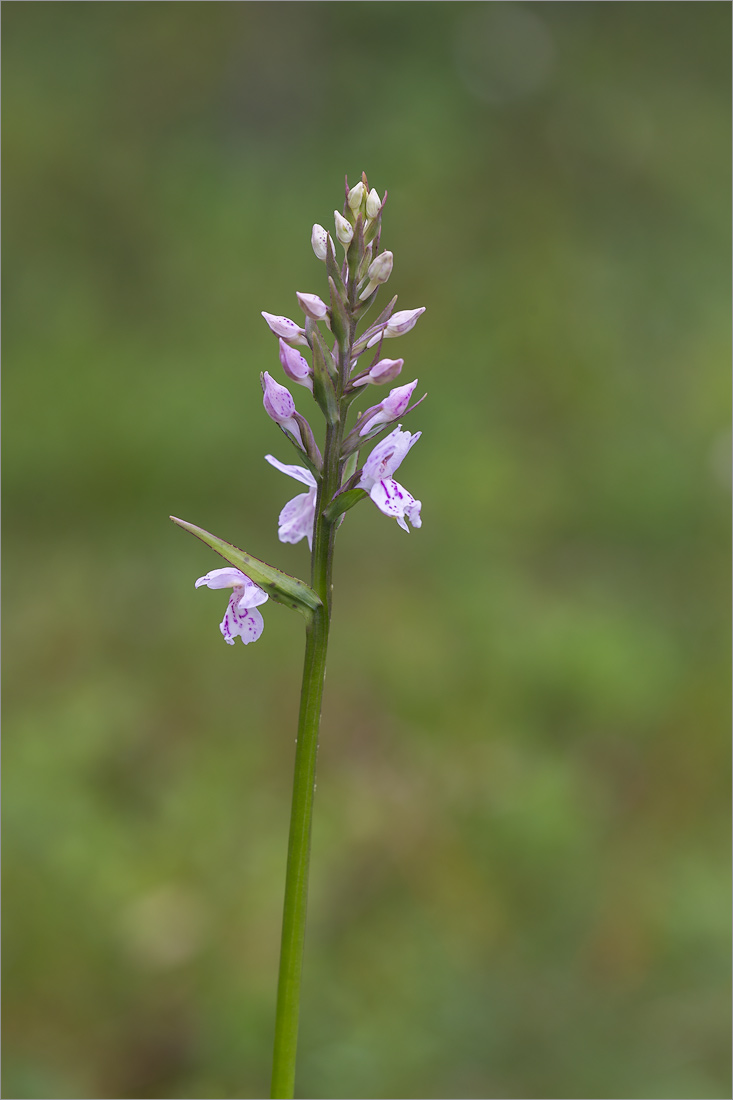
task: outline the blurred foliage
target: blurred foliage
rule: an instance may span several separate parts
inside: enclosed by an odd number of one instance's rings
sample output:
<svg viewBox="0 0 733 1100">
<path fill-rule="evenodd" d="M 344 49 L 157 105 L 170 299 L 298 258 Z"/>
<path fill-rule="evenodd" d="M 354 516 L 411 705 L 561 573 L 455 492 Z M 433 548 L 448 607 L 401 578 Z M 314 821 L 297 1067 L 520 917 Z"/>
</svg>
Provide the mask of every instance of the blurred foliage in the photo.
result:
<svg viewBox="0 0 733 1100">
<path fill-rule="evenodd" d="M 15 1097 L 259 1097 L 267 1094 L 302 628 L 299 618 L 268 604 L 263 640 L 246 650 L 221 644 L 224 595 L 192 587 L 218 560 L 166 519 L 180 514 L 287 570 L 307 574 L 307 549 L 277 543 L 275 517 L 294 489 L 261 456 L 293 457 L 262 409 L 257 372 L 280 367 L 260 310 L 294 315 L 296 289 L 323 293 L 323 271 L 309 248 L 311 222 L 329 223 L 347 172 L 390 192 L 383 241 L 397 257 L 389 290 L 428 312 L 398 350 L 430 396 L 405 426 L 425 433 L 400 474 L 423 505 L 424 528 L 408 538 L 367 503 L 349 513 L 338 540 L 336 602 L 321 748 L 299 1082 L 302 1097 L 729 1097 L 729 899 L 727 687 L 729 302 L 730 6 L 716 3 L 8 3 L 3 8 L 5 201 L 5 1095 Z"/>
</svg>

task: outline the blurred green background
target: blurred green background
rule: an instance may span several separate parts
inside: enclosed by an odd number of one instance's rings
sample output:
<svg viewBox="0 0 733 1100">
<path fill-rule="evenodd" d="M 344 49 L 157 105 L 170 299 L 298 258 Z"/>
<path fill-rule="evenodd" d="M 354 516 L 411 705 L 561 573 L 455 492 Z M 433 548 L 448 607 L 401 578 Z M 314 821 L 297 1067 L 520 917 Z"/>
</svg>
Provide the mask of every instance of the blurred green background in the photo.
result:
<svg viewBox="0 0 733 1100">
<path fill-rule="evenodd" d="M 227 594 L 193 590 L 194 579 L 222 562 L 166 519 L 180 514 L 292 572 L 308 575 L 307 549 L 277 543 L 276 514 L 297 489 L 262 459 L 294 455 L 262 410 L 258 371 L 283 377 L 260 309 L 296 316 L 295 289 L 324 294 L 324 273 L 309 247 L 311 223 L 330 225 L 347 174 L 390 192 L 382 244 L 394 251 L 399 308 L 428 307 L 416 330 L 389 348 L 430 395 L 405 425 L 424 434 L 398 476 L 423 503 L 424 528 L 408 537 L 367 503 L 349 513 L 337 546 L 335 612 L 322 734 L 297 1095 L 305 1097 L 730 1097 L 728 758 L 729 5 L 718 3 L 8 3 L 3 6 L 5 202 L 5 1097 L 248 1097 L 267 1095 L 294 737 L 303 645 L 301 620 L 270 603 L 260 643 L 226 648 L 218 632 Z"/>
</svg>

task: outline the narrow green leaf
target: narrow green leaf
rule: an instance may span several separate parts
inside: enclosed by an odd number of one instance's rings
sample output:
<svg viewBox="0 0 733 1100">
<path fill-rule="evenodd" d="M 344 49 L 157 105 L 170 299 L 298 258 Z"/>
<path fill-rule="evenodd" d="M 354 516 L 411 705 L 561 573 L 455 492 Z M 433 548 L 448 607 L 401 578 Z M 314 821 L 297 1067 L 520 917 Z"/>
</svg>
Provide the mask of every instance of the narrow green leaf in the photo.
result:
<svg viewBox="0 0 733 1100">
<path fill-rule="evenodd" d="M 357 452 L 355 452 L 349 457 L 344 465 L 342 476 L 342 487 L 346 484 L 356 471 L 358 460 L 358 456 Z"/>
<path fill-rule="evenodd" d="M 270 596 L 273 600 L 300 612 L 310 623 L 314 613 L 322 607 L 322 603 L 316 592 L 304 582 L 283 572 L 197 526 L 174 516 L 168 517 L 180 527 L 190 532 L 214 550 L 230 564 L 239 569 Z"/>
<path fill-rule="evenodd" d="M 324 516 L 329 523 L 334 523 L 338 517 L 355 505 L 361 500 L 368 496 L 365 490 L 357 488 L 338 493 L 324 511 Z"/>
</svg>

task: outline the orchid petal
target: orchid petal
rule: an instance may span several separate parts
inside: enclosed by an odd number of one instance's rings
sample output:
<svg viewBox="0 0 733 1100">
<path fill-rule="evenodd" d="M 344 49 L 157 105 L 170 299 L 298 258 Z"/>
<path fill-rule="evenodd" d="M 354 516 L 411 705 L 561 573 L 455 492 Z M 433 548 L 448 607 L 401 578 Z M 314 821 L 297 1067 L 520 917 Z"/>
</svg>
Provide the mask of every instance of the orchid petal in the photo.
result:
<svg viewBox="0 0 733 1100">
<path fill-rule="evenodd" d="M 411 448 L 421 436 L 421 432 L 413 433 L 403 431 L 399 425 L 375 447 L 364 464 L 363 472 L 358 486 L 369 491 L 375 483 L 385 478 L 390 478 L 400 465 Z"/>
<path fill-rule="evenodd" d="M 264 604 L 269 598 L 268 594 L 262 590 L 259 586 L 247 578 L 247 582 L 241 589 L 239 586 L 234 590 L 233 597 L 238 597 L 237 607 L 240 612 Z"/>
<path fill-rule="evenodd" d="M 296 543 L 305 537 L 308 542 L 309 548 L 312 548 L 312 543 L 316 501 L 316 490 L 314 486 L 308 493 L 298 495 L 287 503 L 280 512 L 279 519 L 278 537 L 281 542 Z"/>
<path fill-rule="evenodd" d="M 205 585 L 211 589 L 217 589 L 250 585 L 253 583 L 238 569 L 231 567 L 212 570 L 204 576 L 196 580 L 195 585 L 196 588 Z"/>
<path fill-rule="evenodd" d="M 270 454 L 264 456 L 269 463 L 281 472 L 310 487 L 317 487 L 316 479 L 308 469 L 295 465 L 284 464 L 280 462 Z"/>
<path fill-rule="evenodd" d="M 253 608 L 245 609 L 243 613 L 239 608 L 239 601 L 235 590 L 230 600 L 220 627 L 221 632 L 227 644 L 233 645 L 237 636 L 241 637 L 242 641 L 245 645 L 257 640 L 260 636 L 264 627 L 264 621 L 260 612 Z"/>
<path fill-rule="evenodd" d="M 421 505 L 406 489 L 393 479 L 387 478 L 376 483 L 372 488 L 370 494 L 371 498 L 383 514 L 395 518 L 402 529 L 410 532 L 404 517 L 407 516 L 414 527 L 421 527 L 420 513 Z"/>
</svg>

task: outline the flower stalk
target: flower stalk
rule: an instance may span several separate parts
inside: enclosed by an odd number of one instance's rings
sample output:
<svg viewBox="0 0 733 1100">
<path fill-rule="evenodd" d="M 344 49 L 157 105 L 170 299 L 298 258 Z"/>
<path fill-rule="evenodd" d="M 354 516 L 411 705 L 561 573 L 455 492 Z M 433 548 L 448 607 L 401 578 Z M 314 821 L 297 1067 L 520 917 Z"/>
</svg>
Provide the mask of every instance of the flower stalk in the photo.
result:
<svg viewBox="0 0 733 1100">
<path fill-rule="evenodd" d="M 303 613 L 306 624 L 306 640 L 295 759 L 278 984 L 271 1097 L 292 1100 L 294 1090 L 317 754 L 332 604 L 334 540 L 346 511 L 367 498 L 406 531 L 421 526 L 421 505 L 392 476 L 420 436 L 394 427 L 362 462 L 361 451 L 413 408 L 409 403 L 417 381 L 392 390 L 386 398 L 349 421 L 350 407 L 368 386 L 389 383 L 400 373 L 404 359 L 382 359 L 379 352 L 382 340 L 403 335 L 414 326 L 424 309 L 394 312 L 396 296 L 371 325 L 356 331 L 392 271 L 393 253 L 379 250 L 384 203 L 365 177 L 347 192 L 342 214 L 335 211 L 335 235 L 345 253 L 338 264 L 333 239 L 320 224 L 313 225 L 311 242 L 316 259 L 326 263 L 328 305 L 319 295 L 298 292 L 297 299 L 306 319 L 303 328 L 286 316 L 261 313 L 279 343 L 279 358 L 285 376 L 310 392 L 326 423 L 322 451 L 317 445 L 310 422 L 296 409 L 293 395 L 266 371 L 261 376 L 264 409 L 299 453 L 306 466 L 284 464 L 272 455 L 264 456 L 271 465 L 308 488 L 290 501 L 279 512 L 279 541 L 292 544 L 305 538 L 312 552 L 310 586 L 186 521 L 174 520 L 222 555 L 231 568 L 213 570 L 197 581 L 196 586 L 233 589 L 220 629 L 227 644 L 234 645 L 237 636 L 246 644 L 260 637 L 265 623 L 258 608 L 270 598 Z M 367 367 L 359 366 L 360 355 L 377 344 L 375 357 Z M 295 347 L 310 349 L 311 364 Z"/>
</svg>

